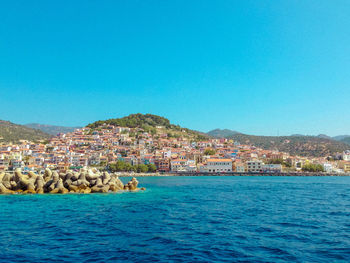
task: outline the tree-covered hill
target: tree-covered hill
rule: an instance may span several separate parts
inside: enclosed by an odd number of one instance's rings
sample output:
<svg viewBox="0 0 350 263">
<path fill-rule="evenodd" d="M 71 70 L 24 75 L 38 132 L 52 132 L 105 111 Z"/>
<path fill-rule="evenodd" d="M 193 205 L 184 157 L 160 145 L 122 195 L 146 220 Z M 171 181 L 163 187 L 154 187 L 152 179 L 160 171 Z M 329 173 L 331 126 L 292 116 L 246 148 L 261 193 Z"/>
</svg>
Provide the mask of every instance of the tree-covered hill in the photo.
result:
<svg viewBox="0 0 350 263">
<path fill-rule="evenodd" d="M 340 140 L 340 142 L 346 143 L 346 144 L 350 145 L 350 136 L 346 137 Z"/>
<path fill-rule="evenodd" d="M 26 124 L 27 127 L 43 131 L 45 133 L 52 135 L 56 135 L 59 133 L 67 133 L 75 131 L 73 130 L 80 128 L 78 127 L 69 127 L 63 126 L 49 125 L 34 123 L 29 123 L 31 124 Z"/>
<path fill-rule="evenodd" d="M 246 144 L 253 145 L 260 148 L 274 150 L 278 150 L 282 152 L 287 152 L 292 155 L 309 156 L 319 157 L 332 155 L 338 152 L 341 152 L 350 148 L 347 144 L 330 139 L 313 136 L 257 136 L 242 134 L 236 134 L 229 137 L 242 144 Z"/>
<path fill-rule="evenodd" d="M 226 138 L 233 135 L 238 134 L 239 132 L 227 129 L 216 129 L 212 130 L 206 133 L 209 135 L 216 138 Z"/>
<path fill-rule="evenodd" d="M 198 140 L 203 139 L 210 137 L 207 134 L 185 128 L 181 127 L 178 125 L 171 124 L 169 120 L 163 117 L 155 115 L 149 114 L 143 114 L 137 113 L 139 114 L 132 114 L 128 116 L 120 118 L 111 119 L 105 120 L 100 120 L 90 124 L 86 126 L 93 129 L 99 128 L 104 125 L 108 125 L 133 128 L 140 128 L 144 130 L 149 132 L 156 133 L 157 128 L 161 128 L 170 134 L 174 136 L 178 136 L 179 134 L 186 135 L 189 137 L 193 137 Z"/>
<path fill-rule="evenodd" d="M 126 117 L 97 121 L 93 123 L 88 125 L 87 127 L 92 128 L 96 128 L 101 126 L 105 124 L 116 126 L 134 128 L 138 127 L 142 127 L 143 125 L 147 125 L 153 127 L 159 126 L 163 126 L 167 128 L 175 127 L 177 125 L 172 125 L 168 119 L 156 115 L 148 114 L 143 114 L 137 113 L 139 114 L 132 114 Z"/>
<path fill-rule="evenodd" d="M 0 142 L 11 142 L 15 143 L 19 141 L 20 140 L 24 140 L 37 141 L 47 139 L 51 137 L 50 135 L 39 130 L 16 124 L 6 121 L 0 120 Z"/>
</svg>

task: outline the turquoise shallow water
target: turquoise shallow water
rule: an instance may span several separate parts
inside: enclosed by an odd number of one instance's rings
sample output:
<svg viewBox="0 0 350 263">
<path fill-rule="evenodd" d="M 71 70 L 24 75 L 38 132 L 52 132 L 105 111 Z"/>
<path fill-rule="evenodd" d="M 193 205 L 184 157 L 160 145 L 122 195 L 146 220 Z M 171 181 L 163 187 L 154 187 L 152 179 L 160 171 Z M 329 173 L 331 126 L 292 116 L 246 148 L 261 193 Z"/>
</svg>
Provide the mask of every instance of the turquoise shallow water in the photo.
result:
<svg viewBox="0 0 350 263">
<path fill-rule="evenodd" d="M 0 262 L 104 262 L 108 261 L 143 262 L 157 261 L 170 262 L 336 262 L 350 262 L 350 178 L 344 177 L 140 177 L 140 185 L 148 188 L 145 192 L 110 194 L 28 195 L 0 196 Z M 128 178 L 121 178 L 126 183 Z"/>
</svg>

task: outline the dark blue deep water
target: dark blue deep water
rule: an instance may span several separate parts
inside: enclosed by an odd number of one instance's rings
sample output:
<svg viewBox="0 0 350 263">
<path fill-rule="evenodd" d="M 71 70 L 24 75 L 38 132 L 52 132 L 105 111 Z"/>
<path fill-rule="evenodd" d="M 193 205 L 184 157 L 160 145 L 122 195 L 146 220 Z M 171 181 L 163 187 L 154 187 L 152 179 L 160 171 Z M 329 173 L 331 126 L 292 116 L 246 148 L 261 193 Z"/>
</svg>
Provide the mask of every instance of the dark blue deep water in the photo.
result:
<svg viewBox="0 0 350 263">
<path fill-rule="evenodd" d="M 0 196 L 0 262 L 104 262 L 108 261 L 143 262 L 155 261 L 170 262 L 340 262 L 350 262 L 350 178 L 346 177 L 147 177 L 140 177 L 140 185 L 147 187 L 146 192 L 110 194 L 26 195 Z M 125 183 L 128 178 L 121 178 Z"/>
</svg>

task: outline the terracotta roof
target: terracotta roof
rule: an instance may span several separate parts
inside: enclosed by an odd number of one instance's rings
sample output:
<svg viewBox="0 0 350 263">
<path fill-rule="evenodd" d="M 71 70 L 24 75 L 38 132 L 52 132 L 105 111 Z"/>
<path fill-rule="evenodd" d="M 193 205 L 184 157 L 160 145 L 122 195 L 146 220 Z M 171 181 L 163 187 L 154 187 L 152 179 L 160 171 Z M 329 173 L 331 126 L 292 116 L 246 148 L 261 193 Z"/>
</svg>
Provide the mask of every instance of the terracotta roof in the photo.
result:
<svg viewBox="0 0 350 263">
<path fill-rule="evenodd" d="M 230 159 L 207 159 L 207 162 L 232 162 L 232 160 Z"/>
</svg>

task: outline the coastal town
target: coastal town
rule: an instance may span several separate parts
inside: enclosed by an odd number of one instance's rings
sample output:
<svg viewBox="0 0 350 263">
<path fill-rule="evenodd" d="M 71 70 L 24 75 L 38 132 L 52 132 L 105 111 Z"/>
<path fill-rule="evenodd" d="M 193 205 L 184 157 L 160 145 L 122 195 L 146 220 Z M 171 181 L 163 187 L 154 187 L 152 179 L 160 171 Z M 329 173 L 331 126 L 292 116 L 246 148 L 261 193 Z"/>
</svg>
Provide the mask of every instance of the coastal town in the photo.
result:
<svg viewBox="0 0 350 263">
<path fill-rule="evenodd" d="M 341 152 L 333 156 L 313 157 L 292 156 L 285 152 L 260 149 L 251 145 L 245 145 L 230 139 L 204 138 L 197 140 L 184 135 L 167 133 L 163 126 L 157 126 L 150 132 L 141 128 L 117 127 L 113 125 L 104 124 L 97 129 L 86 127 L 78 129 L 71 133 L 59 134 L 45 141 L 37 142 L 22 140 L 18 144 L 1 143 L 0 148 L 0 171 L 13 171 L 19 168 L 23 171 L 42 171 L 47 168 L 63 172 L 70 170 L 78 170 L 84 167 L 95 167 L 102 170 L 111 170 L 117 172 L 148 172 L 171 173 L 267 173 L 300 172 L 313 172 L 336 173 L 342 174 L 350 172 L 350 151 Z"/>
</svg>

